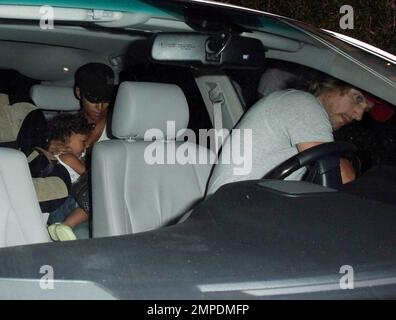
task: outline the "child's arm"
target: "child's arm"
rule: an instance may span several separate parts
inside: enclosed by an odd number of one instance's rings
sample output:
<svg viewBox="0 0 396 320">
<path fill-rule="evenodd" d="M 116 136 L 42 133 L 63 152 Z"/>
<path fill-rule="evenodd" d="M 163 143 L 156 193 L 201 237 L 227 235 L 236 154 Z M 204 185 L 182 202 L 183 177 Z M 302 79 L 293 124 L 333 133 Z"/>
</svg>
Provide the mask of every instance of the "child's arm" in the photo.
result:
<svg viewBox="0 0 396 320">
<path fill-rule="evenodd" d="M 70 147 L 66 147 L 65 143 L 59 140 L 51 140 L 47 148 L 47 152 L 48 152 L 53 155 L 60 154 L 69 153 L 72 151 Z"/>
<path fill-rule="evenodd" d="M 66 154 L 62 154 L 59 156 L 62 162 L 63 162 L 69 166 L 79 174 L 81 175 L 85 173 L 86 169 L 85 163 L 77 158 L 75 155 L 68 153 Z"/>
</svg>

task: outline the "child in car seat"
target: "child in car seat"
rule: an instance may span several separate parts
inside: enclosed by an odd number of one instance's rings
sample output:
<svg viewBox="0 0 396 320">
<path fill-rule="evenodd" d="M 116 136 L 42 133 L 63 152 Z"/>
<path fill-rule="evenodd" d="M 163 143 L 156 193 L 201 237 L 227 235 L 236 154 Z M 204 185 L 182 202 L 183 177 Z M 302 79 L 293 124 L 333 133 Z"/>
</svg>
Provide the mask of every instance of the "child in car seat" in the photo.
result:
<svg viewBox="0 0 396 320">
<path fill-rule="evenodd" d="M 52 119 L 48 124 L 49 134 L 49 141 L 54 140 L 59 140 L 63 142 L 70 148 L 71 152 L 62 154 L 54 155 L 57 160 L 69 173 L 72 186 L 77 182 L 82 175 L 86 173 L 86 165 L 82 159 L 85 153 L 89 136 L 93 128 L 88 122 L 82 113 L 76 114 L 61 114 Z M 73 228 L 82 223 L 88 220 L 88 212 L 82 208 L 74 201 L 71 206 L 63 206 L 63 210 L 70 211 L 62 213 L 66 217 L 62 223 L 53 223 L 48 228 L 49 234 L 54 241 L 76 240 L 76 236 L 74 235 Z"/>
</svg>

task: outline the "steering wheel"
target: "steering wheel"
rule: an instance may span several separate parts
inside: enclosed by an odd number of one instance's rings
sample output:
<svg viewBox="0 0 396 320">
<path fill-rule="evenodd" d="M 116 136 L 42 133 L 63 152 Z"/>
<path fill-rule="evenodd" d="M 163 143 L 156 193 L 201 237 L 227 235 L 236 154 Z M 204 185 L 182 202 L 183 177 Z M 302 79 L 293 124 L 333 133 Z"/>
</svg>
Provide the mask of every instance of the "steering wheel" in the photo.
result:
<svg viewBox="0 0 396 320">
<path fill-rule="evenodd" d="M 342 185 L 342 182 L 340 168 L 340 157 L 349 157 L 356 158 L 354 154 L 358 150 L 354 145 L 346 142 L 330 142 L 321 144 L 303 151 L 297 154 L 291 158 L 285 161 L 276 167 L 264 176 L 263 179 L 275 179 L 279 180 L 285 178 L 302 167 L 307 166 L 308 171 L 303 180 L 315 183 L 324 186 L 337 189 Z"/>
</svg>

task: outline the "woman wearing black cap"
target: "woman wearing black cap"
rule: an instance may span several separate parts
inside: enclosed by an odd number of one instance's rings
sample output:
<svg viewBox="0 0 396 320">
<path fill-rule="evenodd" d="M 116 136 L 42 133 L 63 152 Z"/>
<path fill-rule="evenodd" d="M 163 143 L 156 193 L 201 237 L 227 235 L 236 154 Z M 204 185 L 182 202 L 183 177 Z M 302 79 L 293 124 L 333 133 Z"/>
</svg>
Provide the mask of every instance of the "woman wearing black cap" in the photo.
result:
<svg viewBox="0 0 396 320">
<path fill-rule="evenodd" d="M 107 125 L 109 110 L 114 94 L 114 72 L 109 66 L 99 63 L 89 63 L 79 68 L 76 73 L 75 78 L 75 95 L 80 100 L 81 106 L 81 112 L 88 121 L 94 127 L 88 137 L 86 144 L 89 155 L 93 145 L 97 142 L 109 139 L 107 133 Z M 64 221 L 67 218 L 72 221 L 74 226 L 81 224 L 87 220 L 90 212 L 89 187 L 89 178 L 86 174 L 73 185 L 72 192 L 73 196 L 69 196 L 62 205 L 55 210 L 51 212 L 47 223 L 52 226 Z M 72 152 L 63 141 L 53 140 L 49 143 L 48 151 L 54 155 L 67 154 Z M 69 227 L 67 235 L 66 232 L 63 238 L 59 236 L 52 239 L 61 241 L 77 239 Z M 85 162 L 89 164 L 89 160 L 86 156 Z M 83 211 L 78 208 L 84 208 Z"/>
<path fill-rule="evenodd" d="M 104 140 L 108 140 L 107 127 L 109 108 L 113 100 L 115 91 L 115 78 L 113 70 L 107 65 L 100 63 L 89 63 L 79 68 L 75 75 L 75 95 L 80 101 L 81 107 L 81 111 L 90 123 L 94 125 L 94 129 L 91 134 L 87 142 L 88 147 L 92 147 L 94 143 Z M 51 141 L 48 149 L 52 154 L 66 153 L 70 152 L 62 141 Z"/>
<path fill-rule="evenodd" d="M 114 72 L 110 67 L 104 64 L 96 63 L 91 63 L 85 65 L 79 69 L 76 73 L 75 93 L 81 102 L 82 110 L 89 122 L 95 125 L 95 128 L 90 136 L 88 143 L 91 147 L 96 142 L 108 139 L 106 129 L 109 107 L 114 97 Z"/>
</svg>

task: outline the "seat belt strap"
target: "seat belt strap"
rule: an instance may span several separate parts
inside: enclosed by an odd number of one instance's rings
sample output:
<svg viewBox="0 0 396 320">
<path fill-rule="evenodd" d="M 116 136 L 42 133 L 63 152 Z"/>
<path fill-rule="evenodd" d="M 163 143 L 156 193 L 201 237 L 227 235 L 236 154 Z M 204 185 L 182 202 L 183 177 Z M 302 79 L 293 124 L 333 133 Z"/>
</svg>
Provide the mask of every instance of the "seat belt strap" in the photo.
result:
<svg viewBox="0 0 396 320">
<path fill-rule="evenodd" d="M 223 129 L 222 112 L 222 102 L 217 102 L 213 103 L 214 121 L 214 128 L 217 130 Z"/>
<path fill-rule="evenodd" d="M 224 139 L 223 132 L 222 108 L 224 101 L 224 97 L 218 85 L 214 83 L 210 84 L 211 89 L 209 92 L 209 97 L 212 104 L 213 112 L 213 124 L 215 131 L 215 153 L 217 154 L 219 150 Z"/>
<path fill-rule="evenodd" d="M 217 155 L 224 139 L 223 132 L 222 111 L 222 102 L 216 102 L 214 103 L 213 104 L 214 117 L 215 141 L 215 152 Z"/>
</svg>

